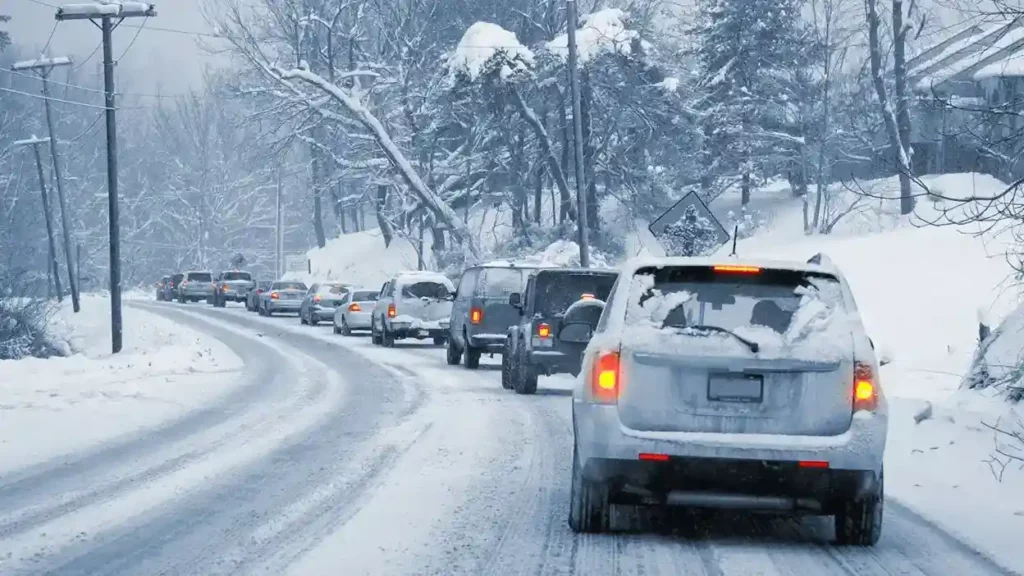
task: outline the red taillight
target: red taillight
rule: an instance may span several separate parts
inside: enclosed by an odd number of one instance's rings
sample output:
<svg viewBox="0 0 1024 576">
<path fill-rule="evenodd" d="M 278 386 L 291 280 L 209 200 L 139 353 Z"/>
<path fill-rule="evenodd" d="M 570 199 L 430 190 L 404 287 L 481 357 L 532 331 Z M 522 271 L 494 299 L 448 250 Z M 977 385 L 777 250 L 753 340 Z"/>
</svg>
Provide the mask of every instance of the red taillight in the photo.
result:
<svg viewBox="0 0 1024 576">
<path fill-rule="evenodd" d="M 397 311 L 395 306 L 393 303 L 388 305 L 387 312 L 387 316 L 390 318 L 395 318 L 397 314 Z"/>
<path fill-rule="evenodd" d="M 321 301 L 322 300 L 320 295 L 315 295 L 313 298 L 313 302 L 316 303 L 320 303 Z"/>
<path fill-rule="evenodd" d="M 470 312 L 470 320 L 471 324 L 478 324 L 482 321 L 483 311 L 479 308 L 472 308 Z"/>
<path fill-rule="evenodd" d="M 348 311 L 353 312 L 360 312 L 361 308 L 359 304 L 357 303 L 353 303 L 348 307 Z"/>
<path fill-rule="evenodd" d="M 549 325 L 545 323 L 540 323 L 537 328 L 537 334 L 540 338 L 544 339 L 549 338 L 551 333 L 551 329 Z"/>
<path fill-rule="evenodd" d="M 228 291 L 228 287 L 229 286 L 225 285 L 223 286 L 222 287 L 222 292 L 226 292 Z"/>
<path fill-rule="evenodd" d="M 616 351 L 600 354 L 594 363 L 591 378 L 592 393 L 596 402 L 607 403 L 616 403 L 620 392 L 621 379 L 620 366 L 620 355 Z"/>
<path fill-rule="evenodd" d="M 596 298 L 594 294 L 586 293 L 585 293 L 581 295 L 581 300 L 595 300 Z"/>
<path fill-rule="evenodd" d="M 715 272 L 724 273 L 747 274 L 759 274 L 763 270 L 759 267 L 753 266 L 729 265 L 717 265 L 712 267 Z"/>
<path fill-rule="evenodd" d="M 870 364 L 855 361 L 854 369 L 853 412 L 863 410 L 874 411 L 877 407 L 878 398 L 873 370 Z"/>
<path fill-rule="evenodd" d="M 829 463 L 826 461 L 800 461 L 798 464 L 800 468 L 819 469 L 825 469 L 829 468 Z"/>
<path fill-rule="evenodd" d="M 183 289 L 186 285 L 187 287 L 188 281 L 186 280 L 181 283 L 181 287 L 183 287 Z"/>
<path fill-rule="evenodd" d="M 270 293 L 270 298 L 276 300 L 280 298 L 280 296 L 278 292 L 275 291 Z"/>
<path fill-rule="evenodd" d="M 638 455 L 638 459 L 644 461 L 651 461 L 664 462 L 669 460 L 669 455 L 665 454 L 655 453 L 641 453 Z"/>
<path fill-rule="evenodd" d="M 257 289 L 257 294 L 261 294 L 265 291 L 262 289 Z"/>
</svg>

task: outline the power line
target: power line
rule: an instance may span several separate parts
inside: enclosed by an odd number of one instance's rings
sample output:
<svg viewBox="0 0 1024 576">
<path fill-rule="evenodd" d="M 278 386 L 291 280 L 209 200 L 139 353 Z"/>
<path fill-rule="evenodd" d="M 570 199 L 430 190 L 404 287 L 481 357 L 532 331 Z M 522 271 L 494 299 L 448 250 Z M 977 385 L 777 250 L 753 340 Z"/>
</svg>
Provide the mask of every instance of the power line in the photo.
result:
<svg viewBox="0 0 1024 576">
<path fill-rule="evenodd" d="M 222 39 L 225 37 L 214 33 L 181 30 L 169 28 L 153 26 L 147 26 L 146 29 L 149 30 L 168 33 L 174 33 L 183 35 L 215 38 Z M 139 25 L 126 23 L 122 23 L 121 26 L 136 28 L 142 28 L 146 24 Z"/>
<path fill-rule="evenodd" d="M 119 62 L 128 52 L 132 47 L 138 38 L 149 19 L 148 17 L 143 20 L 142 24 L 138 27 L 135 35 L 121 55 L 115 62 Z"/>
<path fill-rule="evenodd" d="M 38 99 L 75 105 L 84 107 L 104 110 L 108 110 L 107 106 L 98 105 L 52 97 L 48 98 L 40 95 L 7 88 L 0 86 L 0 91 L 22 95 Z M 147 107 L 136 106 L 132 107 L 117 107 L 116 110 L 129 109 L 143 109 Z"/>
<path fill-rule="evenodd" d="M 34 3 L 40 5 L 52 8 L 58 8 L 58 6 L 51 4 L 41 0 L 29 0 L 29 1 Z"/>
<path fill-rule="evenodd" d="M 46 42 L 41 52 L 44 57 L 50 45 L 55 34 L 57 28 L 61 21 L 56 21 Z"/>
<path fill-rule="evenodd" d="M 102 45 L 102 41 L 96 45 L 96 46 L 88 56 L 80 63 L 71 70 L 73 71 L 77 71 L 87 63 L 91 60 L 91 59 L 99 50 Z"/>
<path fill-rule="evenodd" d="M 95 93 L 104 94 L 103 90 L 54 80 L 50 78 L 49 83 L 74 89 Z M 118 92 L 117 95 L 124 96 L 173 99 L 179 97 L 175 95 L 158 94 L 125 92 Z M 40 80 L 39 76 L 32 74 L 27 74 L 12 70 L 0 70 L 7 73 L 18 76 L 35 80 Z"/>
</svg>

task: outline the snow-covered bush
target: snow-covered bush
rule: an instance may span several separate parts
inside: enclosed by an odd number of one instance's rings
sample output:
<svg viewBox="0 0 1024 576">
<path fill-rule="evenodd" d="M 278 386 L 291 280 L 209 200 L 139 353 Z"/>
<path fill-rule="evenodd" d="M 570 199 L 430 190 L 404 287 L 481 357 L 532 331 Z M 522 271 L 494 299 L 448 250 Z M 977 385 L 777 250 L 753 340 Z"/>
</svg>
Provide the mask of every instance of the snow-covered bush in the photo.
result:
<svg viewBox="0 0 1024 576">
<path fill-rule="evenodd" d="M 996 388 L 1005 392 L 1009 402 L 1018 402 L 1024 398 L 1024 305 L 1011 314 L 985 339 L 979 343 L 970 368 L 962 383 L 962 387 L 972 389 L 981 389 Z"/>
<path fill-rule="evenodd" d="M 0 277 L 0 360 L 18 359 L 32 356 L 44 358 L 60 354 L 60 349 L 52 340 L 48 334 L 46 328 L 55 311 L 54 305 L 43 299 L 27 293 L 25 289 L 27 285 L 18 274 L 8 272 Z"/>
</svg>

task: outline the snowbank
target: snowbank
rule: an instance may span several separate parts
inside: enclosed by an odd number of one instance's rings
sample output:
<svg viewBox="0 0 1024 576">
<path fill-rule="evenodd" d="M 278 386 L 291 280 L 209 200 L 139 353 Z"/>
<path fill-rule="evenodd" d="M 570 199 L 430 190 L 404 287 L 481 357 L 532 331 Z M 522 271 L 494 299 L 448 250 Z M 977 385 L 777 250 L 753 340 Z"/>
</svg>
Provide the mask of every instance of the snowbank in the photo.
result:
<svg viewBox="0 0 1024 576">
<path fill-rule="evenodd" d="M 129 306 L 124 308 L 124 349 L 119 355 L 110 355 L 109 299 L 83 294 L 81 313 L 73 314 L 67 300 L 53 323 L 53 337 L 66 341 L 74 355 L 67 357 L 0 361 L 0 475 L 146 428 L 188 411 L 225 392 L 235 384 L 234 373 L 241 368 L 241 360 L 219 342 L 166 319 Z"/>
<path fill-rule="evenodd" d="M 303 281 L 309 284 L 318 281 L 332 280 L 350 283 L 356 286 L 372 289 L 381 287 L 394 273 L 405 270 L 415 270 L 417 266 L 417 251 L 409 240 L 401 237 L 395 237 L 389 246 L 385 246 L 380 230 L 374 229 L 355 233 L 345 234 L 328 241 L 324 249 L 314 248 L 307 253 L 312 273 L 291 273 L 285 276 L 289 279 Z M 430 239 L 426 238 L 425 252 L 430 253 Z"/>
<path fill-rule="evenodd" d="M 580 245 L 573 241 L 557 240 L 538 253 L 517 259 L 526 264 L 542 267 L 580 267 Z M 607 256 L 591 249 L 589 256 L 590 260 L 590 267 L 597 268 L 611 268 Z"/>
<path fill-rule="evenodd" d="M 451 74 L 465 74 L 471 81 L 475 81 L 497 67 L 501 80 L 507 80 L 517 75 L 527 73 L 534 63 L 534 54 L 519 42 L 517 35 L 495 24 L 485 22 L 477 22 L 468 29 L 449 59 L 449 69 Z"/>
</svg>

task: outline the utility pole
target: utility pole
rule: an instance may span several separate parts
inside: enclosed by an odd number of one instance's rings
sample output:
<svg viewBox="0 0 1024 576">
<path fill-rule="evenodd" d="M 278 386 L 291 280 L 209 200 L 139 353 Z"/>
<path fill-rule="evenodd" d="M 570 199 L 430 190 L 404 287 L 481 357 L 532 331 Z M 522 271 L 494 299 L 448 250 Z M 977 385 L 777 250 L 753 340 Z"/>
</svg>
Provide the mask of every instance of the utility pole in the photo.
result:
<svg viewBox="0 0 1024 576">
<path fill-rule="evenodd" d="M 577 220 L 581 267 L 589 267 L 589 251 L 586 192 L 584 178 L 584 163 L 580 89 L 578 74 L 576 32 L 578 22 L 576 0 L 566 0 L 567 14 L 567 40 L 568 62 L 571 87 L 574 131 L 574 149 L 577 199 Z"/>
<path fill-rule="evenodd" d="M 282 200 L 282 185 L 280 165 L 277 166 L 276 173 L 276 215 L 275 238 L 275 250 L 276 256 L 275 261 L 276 275 L 276 279 L 280 279 L 284 275 L 283 262 L 283 223 Z"/>
<path fill-rule="evenodd" d="M 58 260 L 56 253 L 54 234 L 44 172 L 39 145 L 45 143 L 47 139 L 39 139 L 34 136 L 29 139 L 14 142 L 14 146 L 32 146 L 36 163 L 48 239 L 49 255 L 50 262 L 48 268 L 52 269 L 53 286 L 56 292 L 58 301 L 62 302 L 62 289 L 60 284 Z"/>
<path fill-rule="evenodd" d="M 48 58 L 44 56 L 39 59 L 17 62 L 11 68 L 15 71 L 30 70 L 36 73 L 41 80 L 46 119 L 49 133 L 49 144 L 55 178 L 55 186 L 60 208 L 63 244 L 68 274 L 68 281 L 71 294 L 74 313 L 80 312 L 80 303 L 79 290 L 73 260 L 70 227 L 70 220 L 66 198 L 63 187 L 62 166 L 58 152 L 57 137 L 53 116 L 49 88 L 48 77 L 54 68 L 71 65 L 72 61 L 67 57 Z"/>
<path fill-rule="evenodd" d="M 102 33 L 106 125 L 107 139 L 107 162 L 109 233 L 112 353 L 120 353 L 123 344 L 120 269 L 120 248 L 117 179 L 117 159 L 114 72 L 114 64 L 112 52 L 112 30 L 125 19 L 133 17 L 156 17 L 156 10 L 154 4 L 132 1 L 113 2 L 105 0 L 100 2 L 67 5 L 58 8 L 55 17 L 57 21 L 74 20 L 89 20 L 100 28 Z"/>
</svg>

